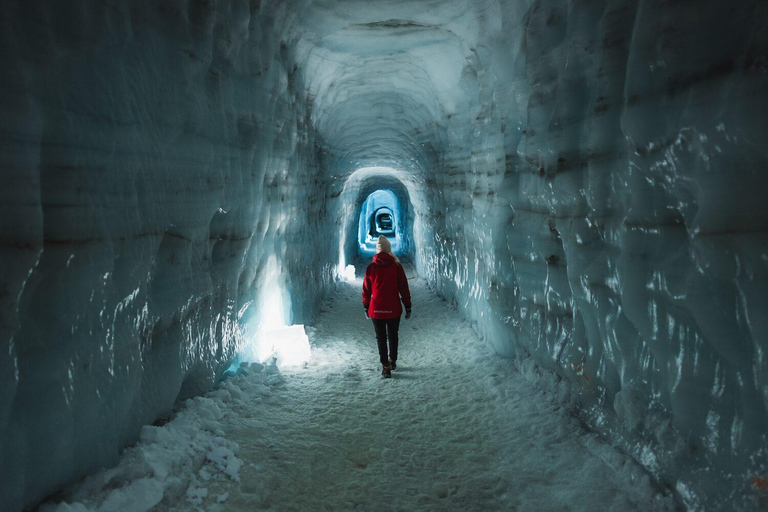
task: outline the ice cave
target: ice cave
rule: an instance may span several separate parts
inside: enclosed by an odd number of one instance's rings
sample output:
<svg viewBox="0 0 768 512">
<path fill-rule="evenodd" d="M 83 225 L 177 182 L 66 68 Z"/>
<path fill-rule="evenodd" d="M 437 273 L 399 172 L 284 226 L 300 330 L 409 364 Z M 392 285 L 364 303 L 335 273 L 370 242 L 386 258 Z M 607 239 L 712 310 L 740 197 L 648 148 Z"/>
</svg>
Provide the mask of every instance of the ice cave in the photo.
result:
<svg viewBox="0 0 768 512">
<path fill-rule="evenodd" d="M 768 2 L 758 0 L 5 0 L 0 5 L 0 505 L 7 512 L 319 510 L 719 511 L 768 509 Z M 385 380 L 372 325 L 361 305 L 361 286 L 380 235 L 389 239 L 411 286 L 413 317 L 401 321 L 397 369 Z"/>
</svg>

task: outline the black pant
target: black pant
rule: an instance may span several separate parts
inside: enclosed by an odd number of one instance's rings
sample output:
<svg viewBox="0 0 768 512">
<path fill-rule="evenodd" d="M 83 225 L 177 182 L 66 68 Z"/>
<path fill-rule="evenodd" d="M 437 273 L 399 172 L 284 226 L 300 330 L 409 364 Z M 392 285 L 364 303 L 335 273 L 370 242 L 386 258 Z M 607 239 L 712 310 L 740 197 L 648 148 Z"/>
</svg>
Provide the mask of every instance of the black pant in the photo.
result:
<svg viewBox="0 0 768 512">
<path fill-rule="evenodd" d="M 372 319 L 376 335 L 381 364 L 387 366 L 390 358 L 393 362 L 397 360 L 398 340 L 398 333 L 400 321 L 400 316 L 389 319 Z M 387 341 L 389 337 L 389 357 L 387 350 Z"/>
</svg>

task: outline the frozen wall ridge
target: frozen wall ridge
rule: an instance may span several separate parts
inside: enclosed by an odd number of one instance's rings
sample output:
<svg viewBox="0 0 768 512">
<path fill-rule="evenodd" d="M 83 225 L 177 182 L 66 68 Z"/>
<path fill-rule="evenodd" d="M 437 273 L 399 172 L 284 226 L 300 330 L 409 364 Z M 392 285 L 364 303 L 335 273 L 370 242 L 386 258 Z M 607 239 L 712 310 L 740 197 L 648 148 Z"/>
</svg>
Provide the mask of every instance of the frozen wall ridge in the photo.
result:
<svg viewBox="0 0 768 512">
<path fill-rule="evenodd" d="M 514 358 L 521 371 L 571 405 L 596 429 L 624 447 L 689 508 L 750 507 L 756 497 L 748 481 L 768 473 L 768 346 L 768 253 L 765 184 L 768 84 L 768 12 L 761 2 L 595 0 L 315 2 L 307 0 L 253 3 L 236 0 L 149 5 L 127 2 L 104 6 L 83 2 L 8 3 L 0 8 L 5 82 L 1 86 L 0 291 L 0 498 L 17 509 L 89 470 L 113 462 L 120 447 L 137 438 L 139 427 L 167 413 L 176 398 L 208 390 L 262 312 L 267 261 L 277 260 L 297 323 L 312 318 L 316 298 L 330 290 L 338 265 L 355 259 L 357 224 L 362 203 L 373 190 L 391 189 L 402 207 L 403 251 L 440 294 L 455 303 L 499 354 Z"/>
<path fill-rule="evenodd" d="M 244 2 L 146 6 L 133 3 L 105 6 L 49 2 L 33 6 L 11 1 L 2 7 L 4 81 L 2 93 L 2 289 L 0 371 L 0 499 L 10 511 L 32 504 L 60 486 L 98 468 L 115 464 L 119 449 L 137 439 L 140 427 L 170 413 L 175 399 L 207 391 L 228 366 L 260 305 L 256 300 L 266 262 L 273 256 L 288 270 L 305 265 L 306 253 L 286 241 L 323 220 L 318 213 L 324 193 L 309 187 L 314 161 L 312 129 L 302 124 L 306 108 L 292 97 L 287 64 L 280 56 L 279 40 L 268 20 Z M 293 300 L 296 321 L 313 312 L 310 306 L 331 280 L 332 256 L 317 253 L 311 270 L 295 274 L 304 293 Z"/>
</svg>

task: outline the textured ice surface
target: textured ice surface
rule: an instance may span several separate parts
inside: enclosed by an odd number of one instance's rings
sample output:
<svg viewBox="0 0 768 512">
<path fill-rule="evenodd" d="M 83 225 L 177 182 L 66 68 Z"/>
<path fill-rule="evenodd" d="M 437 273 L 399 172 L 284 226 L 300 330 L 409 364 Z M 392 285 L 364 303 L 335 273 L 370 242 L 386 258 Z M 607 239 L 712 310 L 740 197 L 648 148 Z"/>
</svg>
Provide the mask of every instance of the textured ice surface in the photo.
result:
<svg viewBox="0 0 768 512">
<path fill-rule="evenodd" d="M 305 122 L 306 105 L 290 86 L 292 67 L 269 18 L 250 11 L 248 1 L 223 5 L 203 2 L 139 3 L 3 2 L 1 45 L 4 78 L 0 92 L 1 225 L 0 354 L 0 501 L 12 511 L 40 498 L 64 482 L 116 460 L 119 448 L 138 438 L 140 427 L 170 413 L 174 400 L 207 391 L 229 365 L 238 343 L 252 334 L 267 303 L 282 299 L 275 294 L 281 288 L 290 302 L 288 323 L 300 323 L 333 276 L 329 247 L 304 243 L 327 222 L 321 212 L 326 188 L 317 185 L 313 134 Z"/>
<path fill-rule="evenodd" d="M 118 449 L 138 439 L 141 426 L 169 413 L 175 399 L 207 391 L 244 341 L 254 335 L 275 297 L 284 305 L 285 323 L 308 322 L 336 274 L 357 257 L 357 224 L 362 203 L 376 189 L 392 190 L 403 209 L 402 253 L 412 255 L 425 278 L 475 323 L 478 334 L 537 382 L 557 385 L 589 424 L 621 444 L 690 507 L 750 506 L 756 494 L 751 483 L 768 477 L 768 251 L 766 193 L 768 82 L 768 7 L 765 2 L 594 0 L 263 1 L 9 1 L 0 5 L 0 173 L 0 501 L 17 510 L 72 480 L 117 460 Z"/>
<path fill-rule="evenodd" d="M 104 505 L 126 495 L 134 496 L 135 512 L 147 512 L 148 497 L 156 501 L 155 511 L 246 511 L 267 509 L 286 510 L 512 510 L 529 511 L 554 510 L 626 512 L 632 510 L 672 511 L 673 500 L 652 487 L 649 476 L 632 460 L 585 432 L 568 411 L 543 393 L 531 388 L 507 361 L 497 357 L 447 303 L 427 289 L 423 280 L 410 280 L 418 315 L 402 323 L 399 364 L 391 380 L 381 380 L 372 326 L 360 310 L 361 280 L 345 285 L 324 307 L 315 325 L 310 328 L 314 358 L 307 369 L 275 371 L 246 367 L 204 398 L 190 399 L 172 421 L 161 427 L 144 427 L 149 433 L 117 466 L 66 492 L 65 501 L 40 512 L 93 511 L 112 510 Z M 233 479 L 225 470 L 234 463 L 238 469 Z M 188 433 L 201 438 L 190 448 Z M 268 385 L 271 378 L 283 375 L 281 383 Z M 217 452 L 222 452 L 227 465 L 219 463 Z"/>
</svg>

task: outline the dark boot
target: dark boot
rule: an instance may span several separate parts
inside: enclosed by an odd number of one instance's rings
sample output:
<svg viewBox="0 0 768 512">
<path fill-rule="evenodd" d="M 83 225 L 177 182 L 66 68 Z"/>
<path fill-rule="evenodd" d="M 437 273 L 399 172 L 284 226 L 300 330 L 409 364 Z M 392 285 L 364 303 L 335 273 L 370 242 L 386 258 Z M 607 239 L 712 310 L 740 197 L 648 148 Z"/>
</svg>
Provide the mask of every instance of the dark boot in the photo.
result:
<svg viewBox="0 0 768 512">
<path fill-rule="evenodd" d="M 383 365 L 382 374 L 381 374 L 383 378 L 390 378 L 391 376 L 391 369 L 389 365 Z"/>
<path fill-rule="evenodd" d="M 389 361 L 389 365 L 391 369 L 391 370 L 395 370 L 397 366 L 396 363 L 396 361 L 393 361 L 390 357 Z"/>
</svg>

